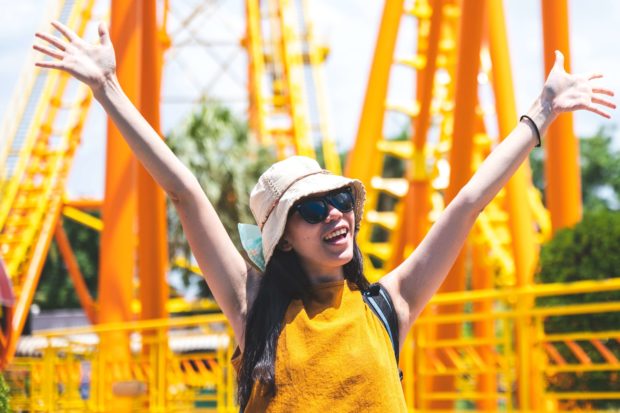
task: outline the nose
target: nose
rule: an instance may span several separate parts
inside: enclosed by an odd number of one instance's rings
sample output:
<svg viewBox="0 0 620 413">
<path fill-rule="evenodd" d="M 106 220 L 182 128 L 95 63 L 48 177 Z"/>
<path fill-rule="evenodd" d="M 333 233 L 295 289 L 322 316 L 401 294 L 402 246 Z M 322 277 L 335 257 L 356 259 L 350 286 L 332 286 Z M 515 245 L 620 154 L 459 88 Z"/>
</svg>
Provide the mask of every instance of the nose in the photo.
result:
<svg viewBox="0 0 620 413">
<path fill-rule="evenodd" d="M 343 217 L 343 213 L 341 211 L 330 204 L 328 204 L 328 213 L 325 222 L 332 222 L 330 221 L 338 220 Z"/>
</svg>

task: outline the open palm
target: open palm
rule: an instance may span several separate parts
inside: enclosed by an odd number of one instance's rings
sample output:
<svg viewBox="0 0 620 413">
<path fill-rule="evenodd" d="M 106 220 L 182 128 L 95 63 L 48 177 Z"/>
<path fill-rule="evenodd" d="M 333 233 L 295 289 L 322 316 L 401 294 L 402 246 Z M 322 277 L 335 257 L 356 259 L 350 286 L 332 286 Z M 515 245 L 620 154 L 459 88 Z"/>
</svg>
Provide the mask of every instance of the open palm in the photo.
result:
<svg viewBox="0 0 620 413">
<path fill-rule="evenodd" d="M 34 35 L 44 41 L 44 45 L 34 44 L 32 48 L 54 59 L 54 60 L 39 61 L 34 64 L 40 67 L 64 70 L 96 91 L 107 78 L 114 76 L 116 68 L 115 56 L 107 28 L 104 23 L 99 24 L 98 31 L 101 44 L 91 44 L 83 40 L 73 31 L 62 23 L 55 21 L 51 23 L 64 37 L 63 39 L 44 33 L 39 32 Z"/>
<path fill-rule="evenodd" d="M 600 108 L 600 105 L 612 109 L 616 108 L 615 104 L 604 98 L 604 96 L 613 96 L 614 94 L 611 90 L 600 87 L 594 84 L 593 80 L 598 79 L 604 76 L 597 73 L 586 75 L 568 74 L 564 68 L 564 57 L 561 52 L 556 51 L 556 59 L 553 67 L 545 83 L 542 98 L 543 104 L 547 104 L 555 115 L 563 112 L 579 110 L 587 110 L 597 114 L 606 118 L 610 118 L 610 114 Z"/>
</svg>

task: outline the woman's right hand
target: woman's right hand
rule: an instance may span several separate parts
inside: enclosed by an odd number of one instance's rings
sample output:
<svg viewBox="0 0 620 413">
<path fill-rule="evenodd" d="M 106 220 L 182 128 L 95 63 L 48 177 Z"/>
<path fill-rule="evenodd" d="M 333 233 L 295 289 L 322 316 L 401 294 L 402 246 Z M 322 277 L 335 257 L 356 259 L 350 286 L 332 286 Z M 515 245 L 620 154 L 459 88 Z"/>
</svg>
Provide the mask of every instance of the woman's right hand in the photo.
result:
<svg viewBox="0 0 620 413">
<path fill-rule="evenodd" d="M 86 84 L 95 92 L 99 90 L 106 81 L 115 77 L 116 65 L 114 50 L 105 23 L 100 23 L 98 29 L 101 44 L 91 44 L 83 40 L 72 30 L 60 22 L 54 21 L 50 24 L 63 35 L 64 39 L 44 33 L 38 32 L 34 35 L 45 42 L 41 45 L 34 43 L 33 48 L 55 60 L 39 61 L 34 65 L 44 68 L 58 69 L 65 71 Z"/>
</svg>

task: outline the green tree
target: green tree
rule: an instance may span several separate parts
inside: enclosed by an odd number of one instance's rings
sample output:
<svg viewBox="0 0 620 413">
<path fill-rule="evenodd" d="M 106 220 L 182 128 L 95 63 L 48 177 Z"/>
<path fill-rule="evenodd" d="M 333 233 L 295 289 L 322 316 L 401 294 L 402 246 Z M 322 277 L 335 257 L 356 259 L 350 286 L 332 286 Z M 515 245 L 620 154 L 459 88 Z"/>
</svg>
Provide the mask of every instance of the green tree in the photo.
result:
<svg viewBox="0 0 620 413">
<path fill-rule="evenodd" d="M 237 228 L 238 223 L 255 223 L 249 208 L 249 194 L 262 172 L 275 161 L 273 153 L 268 149 L 252 142 L 249 136 L 247 123 L 235 117 L 231 111 L 220 104 L 211 102 L 203 104 L 188 117 L 184 124 L 169 135 L 166 142 L 173 151 L 197 178 L 238 249 L 241 249 Z M 182 230 L 180 222 L 173 205 L 168 202 L 168 223 L 170 254 L 172 258 L 180 256 L 189 260 L 191 252 Z M 183 276 L 186 283 L 192 282 L 192 274 L 185 269 Z M 206 296 L 208 292 L 206 284 L 200 282 L 201 295 Z"/>
<path fill-rule="evenodd" d="M 600 128 L 593 136 L 580 139 L 580 164 L 582 184 L 582 199 L 585 213 L 582 221 L 573 228 L 558 231 L 550 242 L 543 246 L 537 278 L 539 283 L 572 282 L 586 280 L 603 280 L 607 278 L 620 276 L 620 257 L 616 254 L 620 247 L 620 215 L 617 211 L 620 205 L 620 152 L 612 147 L 611 129 Z M 580 374 L 570 373 L 559 373 L 549 378 L 550 389 L 563 392 L 598 391 L 620 391 L 620 382 L 616 372 L 589 372 Z M 545 320 L 544 327 L 547 334 L 616 330 L 620 320 L 620 313 L 584 314 L 577 316 L 552 316 Z M 536 303 L 542 306 L 551 306 L 616 301 L 620 300 L 620 291 L 593 293 L 540 298 Z M 541 191 L 545 186 L 543 166 L 544 151 L 533 151 L 530 157 L 534 183 Z M 617 401 L 576 401 L 563 408 L 617 409 L 620 405 Z M 602 362 L 600 353 L 586 342 L 582 342 L 583 349 L 594 362 Z M 575 356 L 567 346 L 560 342 L 555 345 L 562 356 L 571 362 L 576 362 Z M 616 356 L 620 356 L 620 346 L 616 340 L 609 340 L 605 344 Z"/>
<path fill-rule="evenodd" d="M 593 136 L 581 138 L 579 142 L 580 152 L 580 162 L 582 185 L 582 199 L 585 210 L 603 209 L 616 210 L 620 209 L 620 152 L 612 147 L 612 128 L 600 128 Z M 536 150 L 531 152 L 530 159 L 534 185 L 544 193 L 545 184 L 544 175 L 544 150 Z"/>
<path fill-rule="evenodd" d="M 540 267 L 537 278 L 540 283 L 571 282 L 586 280 L 604 280 L 608 278 L 620 276 L 620 257 L 617 253 L 620 249 L 620 212 L 600 210 L 586 212 L 582 221 L 573 228 L 558 231 L 552 240 L 543 247 L 540 258 Z M 620 323 L 620 312 L 594 314 L 582 314 L 578 316 L 552 316 L 545 320 L 544 327 L 547 334 L 577 332 L 610 331 L 617 330 Z M 611 372 L 559 373 L 549 379 L 549 385 L 557 391 L 572 392 L 589 391 L 620 391 L 620 380 L 616 371 Z M 620 291 L 605 292 L 547 297 L 538 300 L 538 306 L 556 306 L 576 304 L 611 302 L 620 300 Z M 575 407 L 606 408 L 620 408 L 620 402 L 597 401 L 593 402 L 577 402 Z M 603 362 L 600 353 L 586 342 L 580 342 L 593 362 Z M 556 346 L 565 359 L 571 362 L 576 362 L 574 354 L 560 341 Z M 605 344 L 616 356 L 620 356 L 620 346 L 616 340 L 608 340 Z"/>
<path fill-rule="evenodd" d="M 81 307 L 74 287 L 63 259 L 54 241 L 50 247 L 33 301 L 43 309 L 77 308 Z M 87 286 L 91 295 L 95 298 L 97 294 L 99 254 L 99 233 L 95 231 L 69 219 L 63 219 L 63 227 L 66 233 Z"/>
<path fill-rule="evenodd" d="M 0 373 L 0 412 L 5 412 L 9 413 L 13 411 L 10 408 L 10 389 L 6 382 L 4 376 Z"/>
</svg>

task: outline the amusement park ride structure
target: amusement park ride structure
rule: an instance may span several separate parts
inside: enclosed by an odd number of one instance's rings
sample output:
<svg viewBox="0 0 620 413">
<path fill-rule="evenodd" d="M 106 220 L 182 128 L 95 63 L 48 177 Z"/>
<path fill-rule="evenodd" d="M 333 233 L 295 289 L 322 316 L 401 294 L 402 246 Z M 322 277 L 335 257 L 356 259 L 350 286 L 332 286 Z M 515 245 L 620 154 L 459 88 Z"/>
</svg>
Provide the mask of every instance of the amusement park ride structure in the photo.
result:
<svg viewBox="0 0 620 413">
<path fill-rule="evenodd" d="M 221 315 L 167 319 L 169 310 L 185 307 L 177 301 L 168 301 L 165 196 L 133 158 L 115 127 L 108 125 L 106 174 L 105 198 L 101 203 L 65 199 L 67 178 L 92 98 L 88 90 L 62 73 L 32 69 L 24 73 L 0 134 L 0 256 L 13 283 L 16 305 L 2 308 L 3 330 L 0 339 L 1 358 L 9 378 L 28 377 L 31 388 L 13 402 L 21 408 L 36 411 L 102 411 L 114 406 L 127 411 L 179 411 L 200 407 L 220 411 L 234 411 L 232 374 L 228 361 L 233 347 Z M 525 164 L 481 216 L 441 291 L 411 332 L 401 354 L 406 399 L 410 411 L 446 411 L 457 407 L 493 411 L 558 411 L 565 401 L 591 398 L 620 400 L 620 394 L 590 391 L 580 394 L 554 392 L 545 386 L 545 378 L 558 372 L 619 371 L 620 363 L 603 343 L 620 335 L 580 332 L 568 337 L 545 335 L 544 317 L 620 310 L 620 303 L 554 310 L 536 308 L 535 297 L 619 289 L 620 281 L 537 286 L 532 282 L 540 244 L 556 230 L 580 221 L 579 170 L 570 114 L 562 116 L 546 137 L 547 211 L 531 181 L 529 168 Z M 507 135 L 517 121 L 502 1 L 386 0 L 356 139 L 344 172 L 363 181 L 368 191 L 364 225 L 358 236 L 368 278 L 375 280 L 414 250 L 430 226 L 497 141 L 484 126 L 495 121 L 499 137 Z M 273 147 L 279 157 L 301 154 L 314 157 L 319 140 L 326 168 L 340 173 L 339 153 L 328 132 L 322 64 L 329 51 L 315 41 L 306 0 L 246 0 L 243 46 L 247 53 L 248 122 L 256 141 Z M 155 129 L 159 129 L 160 88 L 165 49 L 175 48 L 175 38 L 166 32 L 175 1 L 111 1 L 111 37 L 116 47 L 119 78 L 129 96 Z M 95 328 L 41 334 L 48 344 L 39 358 L 13 358 L 52 238 L 60 248 L 84 310 Z M 101 231 L 99 297 L 96 305 L 87 290 L 62 227 L 63 216 Z M 569 58 L 567 0 L 542 0 L 546 69 L 550 69 L 552 50 L 561 49 Z M 94 0 L 59 0 L 57 18 L 82 36 L 93 18 Z M 218 345 L 209 354 L 183 354 L 172 344 L 172 337 L 199 331 L 218 337 Z M 394 68 L 407 72 L 413 82 L 409 103 L 395 103 L 392 98 Z M 385 136 L 386 119 L 396 116 L 406 119 L 411 132 L 408 140 L 395 140 Z M 405 24 L 414 28 L 416 48 L 407 56 L 395 56 L 396 44 Z M 200 1 L 178 18 L 181 31 L 218 2 Z M 601 352 L 603 363 L 585 359 L 579 343 L 586 341 Z M 481 87 L 493 91 L 494 111 L 482 106 L 478 98 Z M 557 342 L 570 347 L 578 361 L 572 362 L 557 352 Z M 74 338 L 83 332 L 98 333 L 98 342 L 86 344 Z M 388 161 L 400 164 L 402 176 L 386 176 Z M 86 380 L 92 390 L 88 398 L 77 390 Z M 85 212 L 97 208 L 102 211 L 102 221 Z M 140 321 L 135 321 L 134 301 L 139 300 Z M 135 295 L 133 275 L 138 274 L 140 291 Z"/>
</svg>

